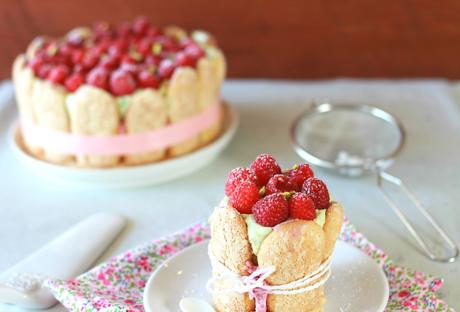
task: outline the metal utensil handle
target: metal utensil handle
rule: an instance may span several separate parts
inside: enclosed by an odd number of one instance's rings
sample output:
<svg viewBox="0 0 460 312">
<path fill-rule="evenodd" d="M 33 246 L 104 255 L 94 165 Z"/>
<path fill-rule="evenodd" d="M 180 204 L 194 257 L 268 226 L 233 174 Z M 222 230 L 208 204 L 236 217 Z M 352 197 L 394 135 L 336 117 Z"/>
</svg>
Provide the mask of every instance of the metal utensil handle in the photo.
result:
<svg viewBox="0 0 460 312">
<path fill-rule="evenodd" d="M 452 240 L 443 230 L 440 226 L 426 210 L 418 199 L 408 188 L 401 179 L 386 172 L 380 169 L 377 169 L 377 184 L 386 201 L 396 214 L 412 236 L 430 259 L 442 262 L 453 262 L 459 256 L 459 250 Z M 400 188 L 403 192 L 415 206 L 418 210 L 433 227 L 439 235 L 443 238 L 444 242 L 450 249 L 450 254 L 446 256 L 438 256 L 430 250 L 422 237 L 418 233 L 389 194 L 383 187 L 383 180 L 393 184 Z"/>
</svg>

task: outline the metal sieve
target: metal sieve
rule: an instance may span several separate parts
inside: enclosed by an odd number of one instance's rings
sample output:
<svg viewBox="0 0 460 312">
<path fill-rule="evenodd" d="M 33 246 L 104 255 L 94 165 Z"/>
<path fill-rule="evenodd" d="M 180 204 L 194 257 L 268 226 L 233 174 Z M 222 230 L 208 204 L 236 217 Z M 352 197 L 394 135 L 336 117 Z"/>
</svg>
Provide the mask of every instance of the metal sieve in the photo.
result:
<svg viewBox="0 0 460 312">
<path fill-rule="evenodd" d="M 458 257 L 459 250 L 452 240 L 428 212 L 414 194 L 404 183 L 401 179 L 385 171 L 393 162 L 395 158 L 403 148 L 406 136 L 404 129 L 401 123 L 395 116 L 384 110 L 373 106 L 346 103 L 340 104 L 332 104 L 326 101 L 319 103 L 314 103 L 293 122 L 290 133 L 291 139 L 295 152 L 303 159 L 314 165 L 332 170 L 344 176 L 355 177 L 371 173 L 376 175 L 376 183 L 386 201 L 418 244 L 426 256 L 435 261 L 452 262 Z M 432 229 L 431 242 L 437 242 L 433 244 L 428 243 L 429 234 L 418 231 L 397 203 L 396 196 L 385 188 L 386 183 L 393 187 L 397 187 L 405 199 L 409 201 L 424 220 L 430 224 Z"/>
</svg>

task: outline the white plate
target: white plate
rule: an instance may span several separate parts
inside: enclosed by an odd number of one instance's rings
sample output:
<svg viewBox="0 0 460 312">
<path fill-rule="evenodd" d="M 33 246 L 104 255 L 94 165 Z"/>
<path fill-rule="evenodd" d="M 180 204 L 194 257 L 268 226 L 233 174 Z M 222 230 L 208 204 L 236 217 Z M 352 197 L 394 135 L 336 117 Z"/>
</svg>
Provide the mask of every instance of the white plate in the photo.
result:
<svg viewBox="0 0 460 312">
<path fill-rule="evenodd" d="M 389 295 L 389 288 L 385 274 L 373 259 L 354 247 L 338 240 L 333 256 L 332 267 L 332 274 L 326 285 L 325 291 L 327 300 L 324 312 L 368 311 L 377 312 L 384 311 Z M 146 312 L 168 312 L 179 311 L 179 301 L 184 297 L 196 297 L 211 302 L 211 297 L 205 289 L 205 284 L 211 276 L 211 269 L 207 253 L 208 240 L 186 249 L 164 262 L 151 276 L 144 291 L 144 305 Z"/>
<path fill-rule="evenodd" d="M 224 129 L 219 138 L 210 144 L 191 153 L 183 156 L 166 160 L 151 164 L 137 166 L 101 169 L 68 167 L 50 163 L 37 159 L 25 152 L 21 146 L 19 133 L 17 126 L 14 126 L 9 133 L 10 144 L 16 157 L 33 171 L 41 176 L 60 182 L 75 184 L 87 187 L 109 189 L 134 187 L 157 184 L 178 178 L 187 175 L 200 169 L 215 159 L 224 148 L 229 144 L 237 129 L 239 122 L 238 114 L 231 105 L 225 105 L 226 111 L 224 125 Z"/>
</svg>

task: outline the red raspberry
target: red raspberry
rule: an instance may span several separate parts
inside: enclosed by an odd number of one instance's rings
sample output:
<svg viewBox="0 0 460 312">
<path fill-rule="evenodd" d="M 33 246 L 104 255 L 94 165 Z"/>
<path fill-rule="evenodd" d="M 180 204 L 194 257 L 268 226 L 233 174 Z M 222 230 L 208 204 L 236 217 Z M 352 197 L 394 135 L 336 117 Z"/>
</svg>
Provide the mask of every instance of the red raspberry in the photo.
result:
<svg viewBox="0 0 460 312">
<path fill-rule="evenodd" d="M 47 79 L 54 83 L 61 83 L 66 79 L 69 74 L 69 68 L 65 65 L 62 64 L 52 68 L 47 77 Z"/>
<path fill-rule="evenodd" d="M 131 73 L 120 69 L 118 69 L 111 74 L 110 79 L 110 87 L 113 94 L 120 96 L 129 94 L 135 91 L 136 87 L 136 82 Z"/>
<path fill-rule="evenodd" d="M 166 36 L 161 36 L 156 39 L 157 42 L 161 44 L 162 48 L 162 50 L 167 51 L 173 52 L 177 50 L 179 47 L 179 46 L 173 38 Z"/>
<path fill-rule="evenodd" d="M 40 68 L 44 63 L 44 61 L 42 57 L 35 57 L 29 61 L 28 64 L 33 71 L 37 76 Z"/>
<path fill-rule="evenodd" d="M 137 52 L 144 56 L 144 57 L 151 53 L 152 41 L 151 39 L 147 38 L 143 39 L 136 45 Z"/>
<path fill-rule="evenodd" d="M 185 48 L 184 52 L 196 62 L 199 59 L 205 56 L 205 53 L 203 49 L 196 44 L 191 44 Z"/>
<path fill-rule="evenodd" d="M 154 74 L 147 70 L 142 70 L 138 75 L 138 77 L 139 85 L 144 88 L 152 88 L 156 89 L 159 87 L 160 83 L 160 79 Z"/>
<path fill-rule="evenodd" d="M 175 60 L 175 64 L 178 66 L 187 66 L 192 67 L 195 65 L 195 61 L 191 56 L 184 52 L 178 52 L 176 55 Z"/>
<path fill-rule="evenodd" d="M 84 82 L 84 78 L 83 75 L 78 73 L 74 73 L 66 79 L 64 84 L 67 89 L 71 92 L 72 92 L 76 91 Z"/>
<path fill-rule="evenodd" d="M 260 199 L 259 190 L 257 186 L 254 182 L 249 180 L 245 180 L 240 183 L 236 187 L 229 198 L 229 204 L 241 213 L 248 214 L 252 213 L 252 208 L 254 204 Z"/>
<path fill-rule="evenodd" d="M 121 57 L 127 50 L 129 46 L 129 42 L 126 40 L 121 38 L 117 40 L 109 47 L 108 52 L 111 55 L 118 56 L 116 57 Z"/>
<path fill-rule="evenodd" d="M 301 191 L 302 186 L 304 182 L 305 181 L 310 178 L 315 176 L 312 170 L 308 164 L 302 164 L 298 166 L 297 166 L 289 171 L 288 174 L 290 178 L 290 182 L 295 186 L 295 190 L 297 191 Z"/>
<path fill-rule="evenodd" d="M 158 56 L 154 55 L 147 55 L 144 61 L 146 65 L 153 65 L 158 66 L 160 64 L 161 60 L 162 59 Z"/>
<path fill-rule="evenodd" d="M 294 190 L 294 187 L 287 176 L 283 174 L 277 174 L 270 178 L 265 187 L 265 194 L 269 195 L 274 193 L 278 193 L 289 192 Z"/>
<path fill-rule="evenodd" d="M 327 187 L 323 181 L 317 178 L 308 178 L 304 183 L 302 187 L 302 192 L 309 196 L 313 200 L 316 209 L 325 209 L 329 207 L 330 198 L 329 193 Z"/>
<path fill-rule="evenodd" d="M 131 56 L 133 55 L 125 54 L 121 57 L 121 63 L 124 64 L 137 64 L 137 61 Z"/>
<path fill-rule="evenodd" d="M 131 33 L 131 24 L 128 22 L 124 22 L 117 27 L 116 32 L 119 37 L 126 37 L 130 35 Z"/>
<path fill-rule="evenodd" d="M 158 72 L 160 77 L 164 79 L 169 79 L 172 75 L 175 69 L 175 67 L 172 61 L 168 59 L 163 59 L 159 65 Z"/>
<path fill-rule="evenodd" d="M 42 64 L 39 68 L 37 74 L 41 79 L 46 79 L 53 67 L 51 64 Z"/>
<path fill-rule="evenodd" d="M 146 33 L 149 27 L 149 22 L 147 18 L 142 16 L 138 17 L 134 20 L 132 28 L 133 32 L 137 35 L 142 35 Z"/>
<path fill-rule="evenodd" d="M 96 67 L 89 72 L 86 78 L 86 82 L 89 84 L 102 89 L 107 90 L 108 88 L 109 71 L 104 68 L 100 67 Z"/>
<path fill-rule="evenodd" d="M 81 62 L 84 68 L 89 69 L 91 69 L 95 67 L 99 60 L 99 58 L 91 53 L 86 53 L 88 54 L 85 54 Z"/>
<path fill-rule="evenodd" d="M 75 64 L 73 68 L 73 73 L 77 73 L 80 74 L 85 75 L 87 72 L 84 67 L 80 64 Z"/>
<path fill-rule="evenodd" d="M 79 64 L 83 61 L 84 55 L 84 54 L 83 50 L 79 49 L 73 51 L 71 57 L 73 64 Z"/>
<path fill-rule="evenodd" d="M 272 194 L 263 198 L 256 202 L 252 209 L 255 221 L 259 224 L 266 227 L 271 227 L 275 226 L 280 223 L 286 221 L 289 215 L 289 207 L 288 202 L 284 196 L 280 194 Z"/>
<path fill-rule="evenodd" d="M 105 68 L 109 70 L 110 70 L 116 69 L 119 64 L 119 62 L 118 57 L 117 57 L 113 55 L 108 55 L 99 62 L 98 66 L 104 67 Z"/>
<path fill-rule="evenodd" d="M 247 181 L 247 180 L 251 181 L 255 183 L 256 181 L 255 177 L 252 174 L 248 168 L 239 167 L 234 169 L 229 172 L 227 180 L 225 184 L 225 195 L 230 196 L 239 184 L 243 181 Z"/>
<path fill-rule="evenodd" d="M 146 36 L 150 38 L 154 38 L 160 36 L 162 33 L 161 29 L 159 27 L 150 25 L 147 31 L 147 32 Z"/>
<path fill-rule="evenodd" d="M 73 47 L 68 43 L 63 43 L 63 44 L 59 46 L 59 54 L 64 55 L 71 55 L 73 52 Z"/>
<path fill-rule="evenodd" d="M 290 199 L 289 203 L 290 213 L 290 217 L 296 219 L 310 220 L 314 220 L 316 216 L 315 205 L 312 199 L 305 194 L 297 192 L 299 193 L 294 193 Z"/>
<path fill-rule="evenodd" d="M 266 185 L 269 179 L 276 174 L 281 173 L 281 169 L 274 158 L 270 155 L 266 154 L 262 154 L 257 157 L 255 161 L 251 164 L 250 168 L 257 178 L 258 182 L 260 186 Z"/>
</svg>

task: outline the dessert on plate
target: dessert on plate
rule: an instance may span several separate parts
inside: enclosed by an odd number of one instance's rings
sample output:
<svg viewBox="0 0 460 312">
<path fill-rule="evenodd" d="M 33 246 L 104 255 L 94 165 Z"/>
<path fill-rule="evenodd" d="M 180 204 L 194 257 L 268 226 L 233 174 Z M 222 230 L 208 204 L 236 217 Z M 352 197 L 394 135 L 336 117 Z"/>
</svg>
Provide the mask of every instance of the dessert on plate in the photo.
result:
<svg viewBox="0 0 460 312">
<path fill-rule="evenodd" d="M 35 157 L 54 163 L 84 167 L 108 167 L 149 163 L 188 153 L 209 143 L 219 135 L 223 120 L 220 90 L 226 71 L 225 57 L 212 36 L 204 31 L 187 32 L 180 27 L 170 26 L 161 28 L 151 24 L 146 18 L 141 17 L 114 27 L 101 21 L 90 27 L 77 27 L 58 39 L 42 35 L 34 39 L 25 52 L 15 59 L 12 74 L 21 121 L 21 134 L 26 150 Z M 145 133 L 155 136 L 156 142 L 148 142 L 149 137 L 137 136 Z M 127 149 L 116 145 L 124 143 Z M 155 130 L 168 130 L 162 134 Z M 173 131 L 176 142 L 171 139 Z"/>
<path fill-rule="evenodd" d="M 207 286 L 213 297 L 213 302 L 217 311 L 263 312 L 322 311 L 325 303 L 324 284 L 329 276 L 331 256 L 343 222 L 344 214 L 342 205 L 330 199 L 326 184 L 315 176 L 308 164 L 295 165 L 292 169 L 283 171 L 271 155 L 259 155 L 249 168 L 235 168 L 229 173 L 225 188 L 225 196 L 220 205 L 216 207 L 210 218 L 211 230 L 211 238 L 208 252 L 212 264 L 213 276 Z"/>
</svg>

